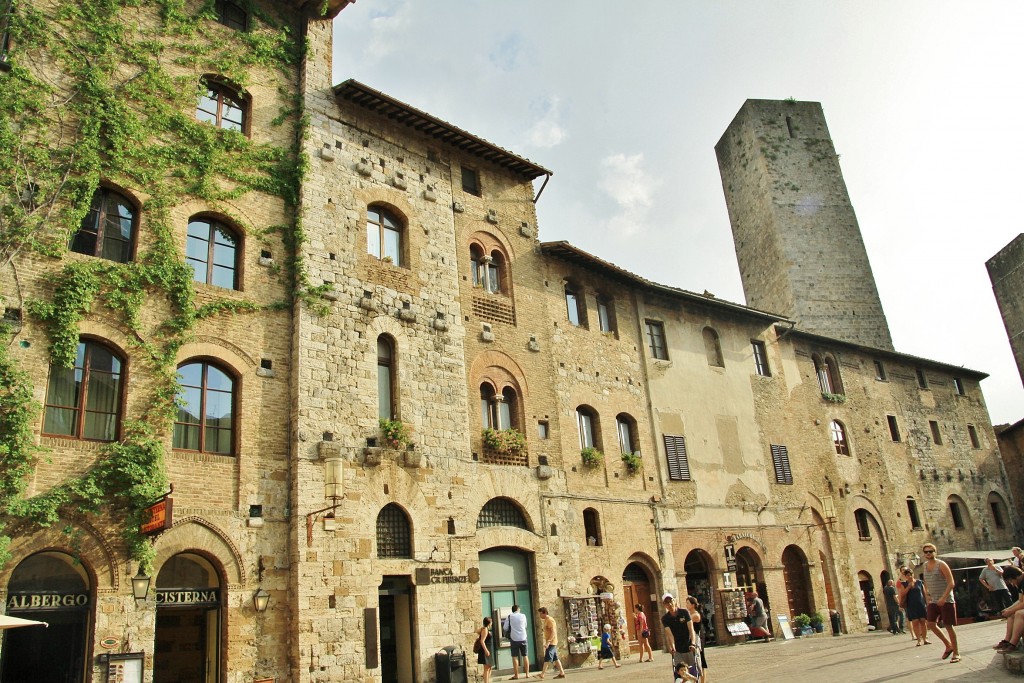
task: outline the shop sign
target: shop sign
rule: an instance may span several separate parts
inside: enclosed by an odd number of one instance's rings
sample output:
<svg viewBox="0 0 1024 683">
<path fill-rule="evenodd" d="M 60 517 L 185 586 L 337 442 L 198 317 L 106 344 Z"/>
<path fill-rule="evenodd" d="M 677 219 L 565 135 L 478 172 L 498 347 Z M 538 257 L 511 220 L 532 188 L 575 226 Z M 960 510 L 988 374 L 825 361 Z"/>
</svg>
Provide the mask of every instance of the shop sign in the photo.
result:
<svg viewBox="0 0 1024 683">
<path fill-rule="evenodd" d="M 171 527 L 173 522 L 172 518 L 173 498 L 166 497 L 143 510 L 144 520 L 139 528 L 139 532 L 144 535 L 153 535 L 158 534 Z"/>
<path fill-rule="evenodd" d="M 734 544 L 730 543 L 724 546 L 724 553 L 728 572 L 736 572 L 737 567 Z"/>
<path fill-rule="evenodd" d="M 74 608 L 82 608 L 89 605 L 89 595 L 80 593 L 72 594 L 32 593 L 19 593 L 9 595 L 6 602 L 7 610 L 52 610 Z"/>
<path fill-rule="evenodd" d="M 438 568 L 440 569 L 430 568 L 430 583 L 434 584 L 447 583 L 468 583 L 470 578 L 466 575 L 455 575 L 450 568 Z"/>
<path fill-rule="evenodd" d="M 219 605 L 219 589 L 193 590 L 157 589 L 157 606 L 176 605 L 184 606 L 201 605 Z"/>
</svg>

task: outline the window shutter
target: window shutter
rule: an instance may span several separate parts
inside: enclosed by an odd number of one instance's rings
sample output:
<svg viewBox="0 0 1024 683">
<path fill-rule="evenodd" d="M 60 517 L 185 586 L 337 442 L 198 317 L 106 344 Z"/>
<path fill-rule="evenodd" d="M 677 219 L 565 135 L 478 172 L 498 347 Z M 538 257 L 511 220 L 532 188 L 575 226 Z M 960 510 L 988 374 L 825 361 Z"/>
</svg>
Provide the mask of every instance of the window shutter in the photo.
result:
<svg viewBox="0 0 1024 683">
<path fill-rule="evenodd" d="M 666 452 L 669 475 L 670 480 L 687 481 L 691 479 L 685 442 L 685 437 L 681 436 L 667 435 L 663 435 Z"/>
<path fill-rule="evenodd" d="M 788 450 L 786 446 L 772 444 L 770 447 L 773 460 L 776 483 L 783 484 L 793 484 L 793 479 L 788 454 Z"/>
</svg>

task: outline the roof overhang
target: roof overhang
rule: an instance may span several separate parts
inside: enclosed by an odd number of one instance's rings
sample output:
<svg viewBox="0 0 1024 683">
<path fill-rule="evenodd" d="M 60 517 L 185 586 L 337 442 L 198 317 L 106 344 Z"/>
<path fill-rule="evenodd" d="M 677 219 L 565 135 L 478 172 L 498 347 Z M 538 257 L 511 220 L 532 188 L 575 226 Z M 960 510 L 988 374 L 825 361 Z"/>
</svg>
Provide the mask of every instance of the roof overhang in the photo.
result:
<svg viewBox="0 0 1024 683">
<path fill-rule="evenodd" d="M 700 294 L 686 290 L 656 283 L 594 256 L 565 241 L 542 242 L 540 246 L 543 253 L 550 255 L 581 266 L 622 283 L 635 286 L 648 292 L 689 302 L 693 304 L 710 307 L 720 311 L 756 318 L 767 323 L 792 324 L 787 318 L 732 302 L 717 298 L 709 294 Z"/>
<path fill-rule="evenodd" d="M 291 0 L 292 6 L 310 18 L 334 19 L 346 6 L 354 3 L 356 0 Z"/>
<path fill-rule="evenodd" d="M 552 172 L 528 160 L 448 123 L 365 85 L 353 79 L 349 79 L 334 87 L 334 93 L 338 100 L 359 106 L 366 110 L 412 129 L 421 135 L 438 141 L 503 168 L 527 181 L 543 176 L 551 176 Z"/>
</svg>

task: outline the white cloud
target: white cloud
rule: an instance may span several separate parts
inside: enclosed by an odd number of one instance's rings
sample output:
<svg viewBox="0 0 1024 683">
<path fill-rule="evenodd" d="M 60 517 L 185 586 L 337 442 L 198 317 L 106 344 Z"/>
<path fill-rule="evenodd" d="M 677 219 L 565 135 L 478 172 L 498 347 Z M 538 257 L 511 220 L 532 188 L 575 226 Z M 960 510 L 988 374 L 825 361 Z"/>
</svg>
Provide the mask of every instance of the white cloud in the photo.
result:
<svg viewBox="0 0 1024 683">
<path fill-rule="evenodd" d="M 598 184 L 619 208 L 618 212 L 607 219 L 606 224 L 612 233 L 627 236 L 635 235 L 642 230 L 653 204 L 653 196 L 660 184 L 643 168 L 645 156 L 641 153 L 630 155 L 620 153 L 605 157 L 601 162 L 601 171 Z"/>
<path fill-rule="evenodd" d="M 552 97 L 539 103 L 535 103 L 531 108 L 540 115 L 527 132 L 527 140 L 532 147 L 539 149 L 549 149 L 562 143 L 566 137 L 566 132 L 561 123 L 562 118 L 559 106 L 561 100 L 557 97 Z"/>
</svg>

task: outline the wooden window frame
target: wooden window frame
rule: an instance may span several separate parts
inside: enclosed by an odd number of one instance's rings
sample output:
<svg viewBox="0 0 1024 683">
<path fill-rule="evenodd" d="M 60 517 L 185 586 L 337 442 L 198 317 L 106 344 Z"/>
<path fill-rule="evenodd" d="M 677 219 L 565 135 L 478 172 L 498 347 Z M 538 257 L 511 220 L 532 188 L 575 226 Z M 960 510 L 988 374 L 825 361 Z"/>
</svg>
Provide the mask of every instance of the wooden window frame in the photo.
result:
<svg viewBox="0 0 1024 683">
<path fill-rule="evenodd" d="M 41 433 L 46 436 L 92 442 L 107 443 L 118 440 L 121 434 L 127 376 L 127 363 L 125 357 L 115 349 L 99 340 L 90 338 L 81 338 L 77 345 L 85 347 L 82 354 L 82 366 L 77 365 L 77 350 L 75 365 L 70 369 L 73 374 L 82 373 L 75 405 L 62 405 L 51 402 L 50 385 L 50 377 L 47 378 L 47 388 L 44 403 Z M 88 409 L 89 393 L 92 386 L 92 374 L 91 349 L 101 348 L 112 356 L 119 364 L 119 370 L 116 374 L 97 370 L 98 373 L 117 375 L 118 381 L 118 388 L 114 403 L 114 413 Z M 114 416 L 114 433 L 109 440 L 85 437 L 86 416 L 89 413 Z M 75 427 L 74 432 L 70 434 L 46 431 L 47 414 L 52 409 L 73 411 Z M 51 376 L 55 369 L 65 372 L 69 369 L 50 365 Z"/>
<path fill-rule="evenodd" d="M 136 249 L 136 239 L 138 231 L 139 213 L 137 204 L 122 193 L 107 187 L 99 187 L 94 194 L 88 213 L 83 218 L 78 229 L 72 237 L 68 248 L 75 253 L 101 258 L 117 263 L 129 263 L 134 260 Z M 103 255 L 107 229 L 110 204 L 119 200 L 131 209 L 131 229 L 127 244 L 127 254 L 124 260 L 111 259 Z M 78 236 L 84 232 L 94 235 L 95 244 L 91 252 L 75 249 L 74 246 Z M 87 223 L 93 224 L 87 227 Z"/>
<path fill-rule="evenodd" d="M 194 452 L 231 457 L 236 456 L 238 449 L 238 406 L 240 394 L 240 381 L 228 367 L 208 358 L 187 359 L 179 365 L 178 370 L 189 365 L 198 364 L 202 365 L 202 374 L 200 388 L 199 423 L 184 423 L 175 418 L 174 426 L 180 424 L 190 427 L 197 427 L 199 431 L 199 449 L 194 449 L 174 446 L 174 431 L 172 427 L 172 450 L 182 452 Z M 228 452 L 206 450 L 206 410 L 208 390 L 209 367 L 213 367 L 225 375 L 231 382 L 231 415 L 230 442 L 231 446 Z"/>
<path fill-rule="evenodd" d="M 222 130 L 232 130 L 249 137 L 251 108 L 249 98 L 236 87 L 211 77 L 204 77 L 200 82 L 200 86 L 206 90 L 205 94 L 200 92 L 199 100 L 196 111 L 196 119 L 202 123 L 206 123 Z M 225 118 L 226 102 L 241 111 L 242 122 L 234 122 Z M 216 102 L 215 111 L 210 111 L 201 108 L 203 98 Z M 240 126 L 236 128 L 231 125 L 225 125 L 225 121 Z M 208 117 L 200 117 L 199 112 L 205 113 Z M 213 121 L 206 118 L 212 117 Z"/>
<path fill-rule="evenodd" d="M 232 270 L 232 285 L 229 289 L 240 292 L 241 272 L 241 264 L 243 248 L 243 241 L 241 233 L 222 221 L 210 216 L 199 215 L 191 218 L 188 223 L 188 230 L 191 230 L 193 224 L 205 224 L 208 228 L 207 236 L 204 240 L 207 244 L 207 252 L 205 260 L 189 257 L 186 250 L 186 263 L 193 261 L 204 264 L 206 268 L 206 275 L 205 280 L 200 280 L 195 277 L 197 271 L 193 268 L 193 281 L 216 287 L 223 287 L 213 282 L 216 267 L 225 267 L 216 263 L 217 244 L 216 237 L 218 231 L 230 236 L 235 240 Z M 190 238 L 200 240 L 199 236 L 186 235 L 186 245 Z"/>
<path fill-rule="evenodd" d="M 775 484 L 792 485 L 794 482 L 787 447 L 783 445 L 770 444 L 770 450 L 772 457 L 775 476 Z"/>
<path fill-rule="evenodd" d="M 691 481 L 692 479 L 688 459 L 685 436 L 681 435 L 673 435 L 663 434 L 663 441 L 666 451 L 666 457 L 669 479 L 672 481 Z"/>
<path fill-rule="evenodd" d="M 669 356 L 667 350 L 667 340 L 665 332 L 664 322 L 649 319 L 645 321 L 645 331 L 647 339 L 647 346 L 652 358 L 658 360 L 669 360 Z"/>
<path fill-rule="evenodd" d="M 771 377 L 771 372 L 768 360 L 766 344 L 760 340 L 751 340 L 751 343 L 756 375 L 764 377 Z"/>
</svg>

